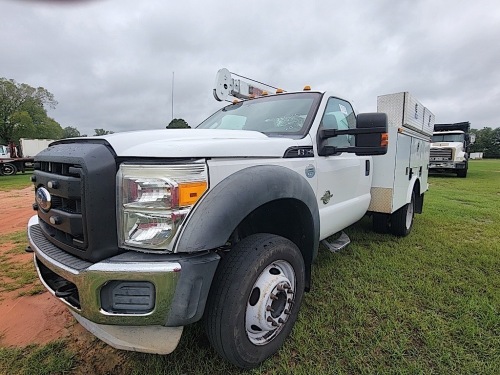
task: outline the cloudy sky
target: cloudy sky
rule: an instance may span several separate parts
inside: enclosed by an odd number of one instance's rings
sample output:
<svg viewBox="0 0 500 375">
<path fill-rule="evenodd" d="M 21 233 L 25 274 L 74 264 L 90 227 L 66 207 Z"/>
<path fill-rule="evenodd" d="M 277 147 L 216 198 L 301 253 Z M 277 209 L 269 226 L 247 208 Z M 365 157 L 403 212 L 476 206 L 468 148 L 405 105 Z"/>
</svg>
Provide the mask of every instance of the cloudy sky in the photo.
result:
<svg viewBox="0 0 500 375">
<path fill-rule="evenodd" d="M 306 83 L 319 90 L 332 90 L 355 103 L 358 112 L 376 111 L 376 95 L 409 91 L 435 114 L 437 122 L 471 121 L 474 128 L 500 127 L 500 2 L 496 0 L 342 0 L 255 0 L 245 1 L 143 0 L 94 0 L 80 1 L 0 0 L 0 76 L 35 86 L 42 86 L 54 94 L 59 105 L 48 113 L 63 126 L 77 127 L 82 134 L 92 135 L 96 127 L 114 131 L 164 128 L 172 118 L 172 79 L 174 71 L 174 117 L 184 119 L 193 127 L 222 106 L 213 98 L 212 91 L 217 70 L 225 66 L 231 71 L 292 91 L 301 89 Z"/>
</svg>

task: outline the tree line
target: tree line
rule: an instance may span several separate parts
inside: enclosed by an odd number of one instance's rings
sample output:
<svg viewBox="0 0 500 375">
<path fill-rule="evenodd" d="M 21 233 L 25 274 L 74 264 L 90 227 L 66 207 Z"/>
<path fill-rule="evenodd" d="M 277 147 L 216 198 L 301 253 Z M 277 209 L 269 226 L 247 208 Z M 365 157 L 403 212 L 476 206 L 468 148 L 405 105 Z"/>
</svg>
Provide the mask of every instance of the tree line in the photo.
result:
<svg viewBox="0 0 500 375">
<path fill-rule="evenodd" d="M 0 80 L 0 144 L 8 145 L 13 144 L 19 144 L 19 138 L 28 138 L 35 139 L 39 138 L 48 139 L 57 139 L 77 137 L 86 137 L 86 134 L 81 134 L 79 130 L 73 126 L 62 127 L 57 121 L 47 115 L 47 109 L 50 108 L 54 109 L 58 103 L 51 92 L 42 87 L 35 88 L 25 83 L 19 83 L 14 80 L 2 77 Z M 169 129 L 174 128 L 191 128 L 184 119 L 174 119 L 165 127 Z M 113 131 L 102 129 L 94 129 L 94 136 L 99 136 L 113 133 Z"/>
<path fill-rule="evenodd" d="M 470 147 L 470 152 L 483 152 L 483 158 L 500 158 L 500 127 L 493 129 L 489 127 L 486 127 L 480 130 L 476 129 L 471 129 L 471 133 L 475 135 L 476 138 L 474 143 Z"/>
<path fill-rule="evenodd" d="M 86 134 L 81 134 L 76 127 L 68 126 L 63 128 L 57 121 L 47 115 L 47 108 L 55 108 L 58 103 L 51 92 L 42 87 L 36 88 L 24 83 L 19 83 L 14 80 L 2 77 L 0 80 L 0 143 L 6 145 L 19 144 L 19 138 L 50 139 L 56 139 L 86 136 Z M 102 129 L 94 129 L 96 135 L 103 135 L 112 133 L 114 132 Z"/>
</svg>

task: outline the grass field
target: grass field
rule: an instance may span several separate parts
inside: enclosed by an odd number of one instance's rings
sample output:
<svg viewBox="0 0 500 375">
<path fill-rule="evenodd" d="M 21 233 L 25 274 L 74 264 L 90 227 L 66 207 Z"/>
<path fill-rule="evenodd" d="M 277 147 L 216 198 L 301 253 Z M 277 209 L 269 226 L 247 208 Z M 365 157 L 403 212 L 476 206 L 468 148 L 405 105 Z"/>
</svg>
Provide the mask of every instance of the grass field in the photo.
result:
<svg viewBox="0 0 500 375">
<path fill-rule="evenodd" d="M 0 191 L 7 191 L 16 189 L 20 189 L 28 187 L 32 185 L 30 178 L 33 172 L 27 172 L 23 174 L 21 173 L 12 176 L 8 176 L 0 175 Z"/>
<path fill-rule="evenodd" d="M 322 248 L 313 270 L 313 290 L 306 294 L 295 329 L 282 350 L 250 374 L 497 374 L 500 365 L 500 160 L 471 161 L 468 178 L 463 179 L 452 176 L 431 176 L 430 189 L 425 198 L 424 213 L 417 216 L 411 235 L 403 239 L 371 232 L 371 221 L 366 218 L 346 230 L 352 241 L 348 247 L 335 255 Z M 222 361 L 210 347 L 199 324 L 186 327 L 178 349 L 168 356 L 127 353 L 129 374 L 239 374 L 239 370 Z M 0 355 L 3 363 L 16 363 L 10 360 L 20 352 L 2 349 Z M 0 371 L 7 373 L 23 373 L 23 369 L 4 367 L 0 364 Z M 83 353 L 73 353 L 81 361 L 92 361 Z"/>
</svg>

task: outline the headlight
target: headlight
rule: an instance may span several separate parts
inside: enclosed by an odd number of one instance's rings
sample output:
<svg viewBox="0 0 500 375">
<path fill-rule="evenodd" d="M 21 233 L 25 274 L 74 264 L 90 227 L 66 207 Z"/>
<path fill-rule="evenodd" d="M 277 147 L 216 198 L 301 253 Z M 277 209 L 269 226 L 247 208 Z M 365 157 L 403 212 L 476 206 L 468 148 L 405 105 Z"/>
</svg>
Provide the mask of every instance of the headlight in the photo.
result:
<svg viewBox="0 0 500 375">
<path fill-rule="evenodd" d="M 121 247 L 148 250 L 164 250 L 169 249 L 175 234 L 192 207 L 208 188 L 206 164 L 200 163 L 169 165 L 142 165 L 122 163 L 117 174 L 117 198 L 118 236 Z"/>
</svg>

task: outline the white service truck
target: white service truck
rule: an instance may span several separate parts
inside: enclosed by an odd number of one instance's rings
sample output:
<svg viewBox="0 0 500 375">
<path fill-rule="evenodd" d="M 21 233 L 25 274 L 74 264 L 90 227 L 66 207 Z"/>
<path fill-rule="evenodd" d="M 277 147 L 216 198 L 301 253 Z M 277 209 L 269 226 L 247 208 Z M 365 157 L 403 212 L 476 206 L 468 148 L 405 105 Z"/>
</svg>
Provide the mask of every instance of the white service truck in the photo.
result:
<svg viewBox="0 0 500 375">
<path fill-rule="evenodd" d="M 454 173 L 459 177 L 466 178 L 468 170 L 469 146 L 473 141 L 470 134 L 470 122 L 459 122 L 461 123 L 435 124 L 430 153 L 430 172 L 435 173 L 435 172 Z"/>
<path fill-rule="evenodd" d="M 375 229 L 405 236 L 412 229 L 414 214 L 422 212 L 424 193 L 427 189 L 428 154 L 433 118 L 423 127 L 415 118 L 415 100 L 407 93 L 381 96 L 378 103 L 380 113 L 356 114 L 350 102 L 331 92 L 305 91 L 268 95 L 261 89 L 259 97 L 248 101 L 258 90 L 224 70 L 218 72 L 214 95 L 223 100 L 229 95 L 244 99 L 225 106 L 194 129 L 171 129 L 120 133 L 99 137 L 59 140 L 35 157 L 35 214 L 28 223 L 28 236 L 38 274 L 45 287 L 66 305 L 81 324 L 98 337 L 116 348 L 167 355 L 176 348 L 184 327 L 203 318 L 208 339 L 222 357 L 241 368 L 255 367 L 278 350 L 292 330 L 305 292 L 311 288 L 313 265 L 321 241 L 332 250 L 338 250 L 350 242 L 344 233 L 338 241 L 333 236 L 368 214 L 373 214 Z M 431 115 L 425 107 L 420 113 Z"/>
</svg>

